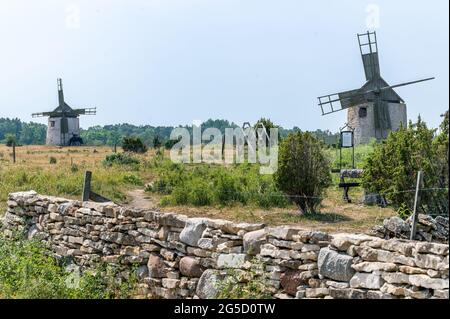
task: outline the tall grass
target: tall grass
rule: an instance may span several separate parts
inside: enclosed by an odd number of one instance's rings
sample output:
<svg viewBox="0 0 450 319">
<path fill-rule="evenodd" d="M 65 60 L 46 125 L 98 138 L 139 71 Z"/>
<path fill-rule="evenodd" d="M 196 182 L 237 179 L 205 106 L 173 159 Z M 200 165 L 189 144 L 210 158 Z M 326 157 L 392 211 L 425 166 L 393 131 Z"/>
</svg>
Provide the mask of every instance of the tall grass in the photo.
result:
<svg viewBox="0 0 450 319">
<path fill-rule="evenodd" d="M 218 205 L 222 206 L 235 204 L 252 205 L 265 208 L 274 207 L 285 207 L 289 205 L 289 201 L 284 194 L 277 189 L 272 176 L 259 174 L 259 165 L 249 164 L 238 164 L 228 167 L 207 164 L 193 165 L 174 164 L 168 160 L 155 158 L 151 166 L 157 176 L 153 183 L 147 187 L 147 191 L 164 194 L 161 204 L 166 205 L 186 205 L 201 206 Z"/>
</svg>

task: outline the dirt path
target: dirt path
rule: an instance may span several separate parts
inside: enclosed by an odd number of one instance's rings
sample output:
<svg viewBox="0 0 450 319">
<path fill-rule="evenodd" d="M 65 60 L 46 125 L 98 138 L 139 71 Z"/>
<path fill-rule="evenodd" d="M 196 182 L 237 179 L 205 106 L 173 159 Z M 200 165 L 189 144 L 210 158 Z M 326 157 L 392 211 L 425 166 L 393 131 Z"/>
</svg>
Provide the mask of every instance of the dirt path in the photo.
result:
<svg viewBox="0 0 450 319">
<path fill-rule="evenodd" d="M 128 191 L 127 196 L 131 199 L 130 202 L 125 206 L 140 209 L 153 209 L 157 206 L 155 204 L 145 192 L 143 189 L 134 189 L 136 190 Z"/>
</svg>

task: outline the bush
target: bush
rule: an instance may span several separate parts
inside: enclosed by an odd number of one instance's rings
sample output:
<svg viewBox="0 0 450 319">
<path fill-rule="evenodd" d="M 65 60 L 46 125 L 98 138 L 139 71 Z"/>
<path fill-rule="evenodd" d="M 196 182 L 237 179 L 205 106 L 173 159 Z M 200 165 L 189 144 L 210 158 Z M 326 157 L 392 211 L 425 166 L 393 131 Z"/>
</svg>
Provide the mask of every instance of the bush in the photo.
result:
<svg viewBox="0 0 450 319">
<path fill-rule="evenodd" d="M 113 153 L 115 154 L 107 155 L 103 163 L 106 166 L 111 166 L 115 164 L 118 165 L 137 165 L 141 162 L 138 159 L 126 153 Z"/>
<path fill-rule="evenodd" d="M 267 285 L 259 274 L 264 270 L 264 265 L 254 260 L 252 260 L 253 269 L 245 273 L 239 272 L 235 270 L 228 270 L 227 275 L 223 280 L 219 281 L 218 287 L 218 299 L 270 299 L 272 298 L 267 288 Z"/>
<path fill-rule="evenodd" d="M 148 152 L 147 151 L 147 147 L 142 141 L 139 137 L 125 137 L 124 139 L 123 137 L 122 147 L 125 152 L 144 153 Z"/>
<path fill-rule="evenodd" d="M 120 280 L 119 271 L 104 264 L 100 264 L 92 270 L 83 272 L 75 283 L 73 274 L 67 271 L 62 260 L 54 258 L 43 242 L 38 240 L 27 240 L 21 235 L 16 234 L 11 238 L 6 238 L 0 230 L 0 298 L 52 299 L 56 298 L 61 299 L 75 298 L 81 299 L 129 298 L 133 295 L 137 280 L 133 272 L 127 280 Z"/>
<path fill-rule="evenodd" d="M 7 134 L 6 137 L 6 146 L 8 147 L 12 147 L 15 142 L 18 142 L 15 140 L 17 140 L 15 135 L 11 134 Z"/>
<path fill-rule="evenodd" d="M 279 151 L 279 166 L 275 178 L 276 184 L 280 190 L 290 196 L 293 202 L 297 204 L 302 213 L 314 212 L 321 202 L 324 191 L 331 183 L 330 165 L 322 150 L 322 144 L 310 133 L 297 132 L 291 134 L 281 143 Z"/>
<path fill-rule="evenodd" d="M 229 167 L 202 164 L 193 166 L 172 163 L 169 159 L 156 158 L 151 161 L 151 169 L 157 174 L 154 182 L 146 187 L 146 191 L 167 195 L 161 201 L 161 205 L 192 205 L 196 206 L 215 205 L 219 206 L 239 204 L 245 205 L 250 204 L 265 208 L 276 207 L 286 207 L 289 203 L 284 195 L 277 188 L 271 175 L 259 175 L 259 166 L 251 164 L 240 164 Z"/>
<path fill-rule="evenodd" d="M 424 171 L 423 187 L 427 189 L 437 188 L 447 188 L 447 189 L 425 191 L 421 191 L 421 208 L 424 212 L 433 213 L 448 214 L 448 126 L 445 130 L 445 118 L 442 126 L 443 131 L 439 137 L 435 137 L 436 130 L 427 128 L 426 124 L 419 117 L 418 122 L 414 124 L 410 122 L 408 127 L 401 127 L 398 131 L 390 133 L 387 139 L 375 147 L 373 152 L 366 161 L 363 185 L 366 191 L 383 195 L 405 217 L 411 213 L 413 207 L 417 177 L 418 170 Z"/>
<path fill-rule="evenodd" d="M 52 164 L 56 164 L 57 163 L 57 159 L 54 157 L 50 157 L 49 159 L 49 163 Z"/>
</svg>

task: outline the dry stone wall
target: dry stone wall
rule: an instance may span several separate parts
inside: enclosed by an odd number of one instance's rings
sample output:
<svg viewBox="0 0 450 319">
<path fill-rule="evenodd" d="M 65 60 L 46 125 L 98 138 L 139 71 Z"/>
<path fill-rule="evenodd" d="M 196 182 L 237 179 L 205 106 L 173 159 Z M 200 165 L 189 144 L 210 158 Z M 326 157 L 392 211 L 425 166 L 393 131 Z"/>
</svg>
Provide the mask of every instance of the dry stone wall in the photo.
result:
<svg viewBox="0 0 450 319">
<path fill-rule="evenodd" d="M 72 259 L 74 264 L 82 268 L 91 266 L 100 261 L 123 267 L 124 276 L 131 271 L 137 271 L 139 278 L 139 296 L 143 298 L 216 298 L 219 294 L 223 280 L 232 275 L 242 285 L 251 278 L 263 282 L 269 294 L 275 298 L 375 299 L 386 298 L 412 298 L 417 299 L 449 297 L 449 248 L 447 244 L 410 241 L 398 239 L 387 240 L 362 234 L 330 234 L 293 227 L 266 227 L 261 224 L 235 223 L 229 221 L 187 217 L 183 215 L 130 209 L 111 204 L 101 204 L 75 201 L 39 195 L 32 191 L 9 194 L 8 208 L 2 220 L 4 232 L 23 231 L 30 238 L 37 237 L 48 242 L 56 256 Z"/>
</svg>

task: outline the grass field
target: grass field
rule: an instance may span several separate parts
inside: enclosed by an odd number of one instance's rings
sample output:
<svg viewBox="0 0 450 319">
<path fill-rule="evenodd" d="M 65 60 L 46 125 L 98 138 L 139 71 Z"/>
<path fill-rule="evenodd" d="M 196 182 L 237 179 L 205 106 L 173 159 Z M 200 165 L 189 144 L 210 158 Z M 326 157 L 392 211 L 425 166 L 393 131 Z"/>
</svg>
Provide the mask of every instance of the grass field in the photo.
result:
<svg viewBox="0 0 450 319">
<path fill-rule="evenodd" d="M 115 201 L 116 203 L 185 214 L 191 216 L 198 216 L 252 222 L 261 222 L 272 225 L 281 224 L 291 224 L 328 231 L 364 231 L 381 222 L 385 218 L 396 214 L 391 208 L 368 207 L 360 203 L 363 193 L 361 189 L 353 189 L 350 194 L 355 203 L 345 203 L 342 199 L 342 191 L 335 185 L 330 187 L 326 192 L 319 214 L 300 216 L 296 207 L 290 204 L 279 207 L 270 207 L 264 208 L 252 202 L 246 204 L 238 203 L 227 205 L 214 204 L 202 206 L 175 204 L 168 202 L 163 194 L 143 191 L 146 185 L 155 181 L 156 171 L 154 164 L 155 153 L 152 149 L 146 155 L 136 155 L 141 164 L 136 165 L 119 165 L 105 166 L 103 162 L 106 156 L 113 153 L 109 147 L 79 147 L 65 148 L 45 146 L 24 146 L 16 148 L 17 163 L 12 165 L 11 156 L 12 149 L 0 144 L 0 212 L 5 211 L 7 195 L 11 192 L 33 189 L 39 193 L 79 199 L 81 195 L 84 171 L 90 169 L 93 173 L 92 190 Z M 366 155 L 370 152 L 371 146 L 364 146 L 356 150 L 357 167 L 359 168 Z M 327 155 L 336 167 L 336 150 L 327 149 Z M 344 160 L 349 161 L 350 150 L 345 151 Z"/>
</svg>

